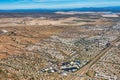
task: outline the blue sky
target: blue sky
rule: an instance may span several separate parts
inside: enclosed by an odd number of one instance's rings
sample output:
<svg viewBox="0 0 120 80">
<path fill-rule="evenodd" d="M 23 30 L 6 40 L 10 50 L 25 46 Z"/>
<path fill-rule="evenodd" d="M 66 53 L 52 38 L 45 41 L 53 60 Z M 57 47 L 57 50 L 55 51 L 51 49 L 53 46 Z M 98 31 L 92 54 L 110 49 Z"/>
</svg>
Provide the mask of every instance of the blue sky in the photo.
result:
<svg viewBox="0 0 120 80">
<path fill-rule="evenodd" d="M 120 6 L 120 0 L 0 0 L 0 9 L 27 9 L 42 8 L 52 9 L 59 8 L 73 8 L 88 7 L 99 7 L 114 6 Z"/>
</svg>

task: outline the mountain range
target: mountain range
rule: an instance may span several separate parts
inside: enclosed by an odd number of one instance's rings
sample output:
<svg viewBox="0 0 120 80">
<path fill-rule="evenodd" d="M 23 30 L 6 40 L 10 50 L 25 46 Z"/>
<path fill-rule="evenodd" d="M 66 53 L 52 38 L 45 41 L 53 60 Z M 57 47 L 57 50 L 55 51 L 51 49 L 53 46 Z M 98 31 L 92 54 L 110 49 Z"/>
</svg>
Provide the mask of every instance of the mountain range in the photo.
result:
<svg viewBox="0 0 120 80">
<path fill-rule="evenodd" d="M 73 8 L 59 9 L 23 9 L 9 10 L 0 10 L 0 12 L 53 12 L 62 11 L 66 12 L 71 11 L 80 11 L 78 12 L 82 11 L 86 11 L 97 12 L 120 12 L 120 6 L 113 6 L 109 7 L 89 7 L 77 8 Z"/>
</svg>

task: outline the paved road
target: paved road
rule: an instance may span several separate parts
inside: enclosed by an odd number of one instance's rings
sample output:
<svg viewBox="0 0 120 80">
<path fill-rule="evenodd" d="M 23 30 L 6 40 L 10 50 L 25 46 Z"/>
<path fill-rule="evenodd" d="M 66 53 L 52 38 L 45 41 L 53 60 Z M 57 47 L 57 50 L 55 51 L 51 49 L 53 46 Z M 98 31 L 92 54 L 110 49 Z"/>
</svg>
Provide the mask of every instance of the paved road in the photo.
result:
<svg viewBox="0 0 120 80">
<path fill-rule="evenodd" d="M 120 35 L 118 38 L 111 42 L 111 45 L 103 50 L 96 56 L 95 57 L 92 61 L 87 64 L 78 71 L 73 74 L 78 74 L 82 76 L 89 70 L 91 66 L 97 62 L 104 54 L 105 56 L 105 53 L 111 49 L 116 42 L 120 40 Z M 67 77 L 66 80 L 80 80 L 80 77 L 75 76 L 71 76 L 71 75 Z"/>
</svg>

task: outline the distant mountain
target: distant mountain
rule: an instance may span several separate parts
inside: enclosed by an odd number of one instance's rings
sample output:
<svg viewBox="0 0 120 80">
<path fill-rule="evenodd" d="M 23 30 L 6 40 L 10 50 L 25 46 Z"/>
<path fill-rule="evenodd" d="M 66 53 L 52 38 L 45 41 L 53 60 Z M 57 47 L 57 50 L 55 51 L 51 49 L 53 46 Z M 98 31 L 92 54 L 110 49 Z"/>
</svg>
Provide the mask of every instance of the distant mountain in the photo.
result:
<svg viewBox="0 0 120 80">
<path fill-rule="evenodd" d="M 63 9 L 23 9 L 9 10 L 0 10 L 0 12 L 53 12 L 62 11 L 66 12 L 71 11 L 87 11 L 100 12 L 120 12 L 120 6 L 113 6 L 111 7 L 89 7 L 77 8 L 73 8 L 67 9 L 69 8 Z"/>
</svg>

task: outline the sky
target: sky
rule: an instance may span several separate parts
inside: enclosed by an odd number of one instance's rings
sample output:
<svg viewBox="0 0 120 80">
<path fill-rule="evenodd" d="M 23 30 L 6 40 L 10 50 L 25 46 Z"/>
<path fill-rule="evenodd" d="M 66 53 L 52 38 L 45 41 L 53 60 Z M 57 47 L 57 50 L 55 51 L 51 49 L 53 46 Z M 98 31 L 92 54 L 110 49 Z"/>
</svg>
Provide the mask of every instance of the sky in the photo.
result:
<svg viewBox="0 0 120 80">
<path fill-rule="evenodd" d="M 37 9 L 35 8 L 39 9 L 37 8 L 48 9 L 54 9 L 69 8 L 74 8 L 89 7 L 101 7 L 116 6 L 120 6 L 120 0 L 0 0 L 0 9 L 6 10 L 11 9 Z"/>
</svg>

